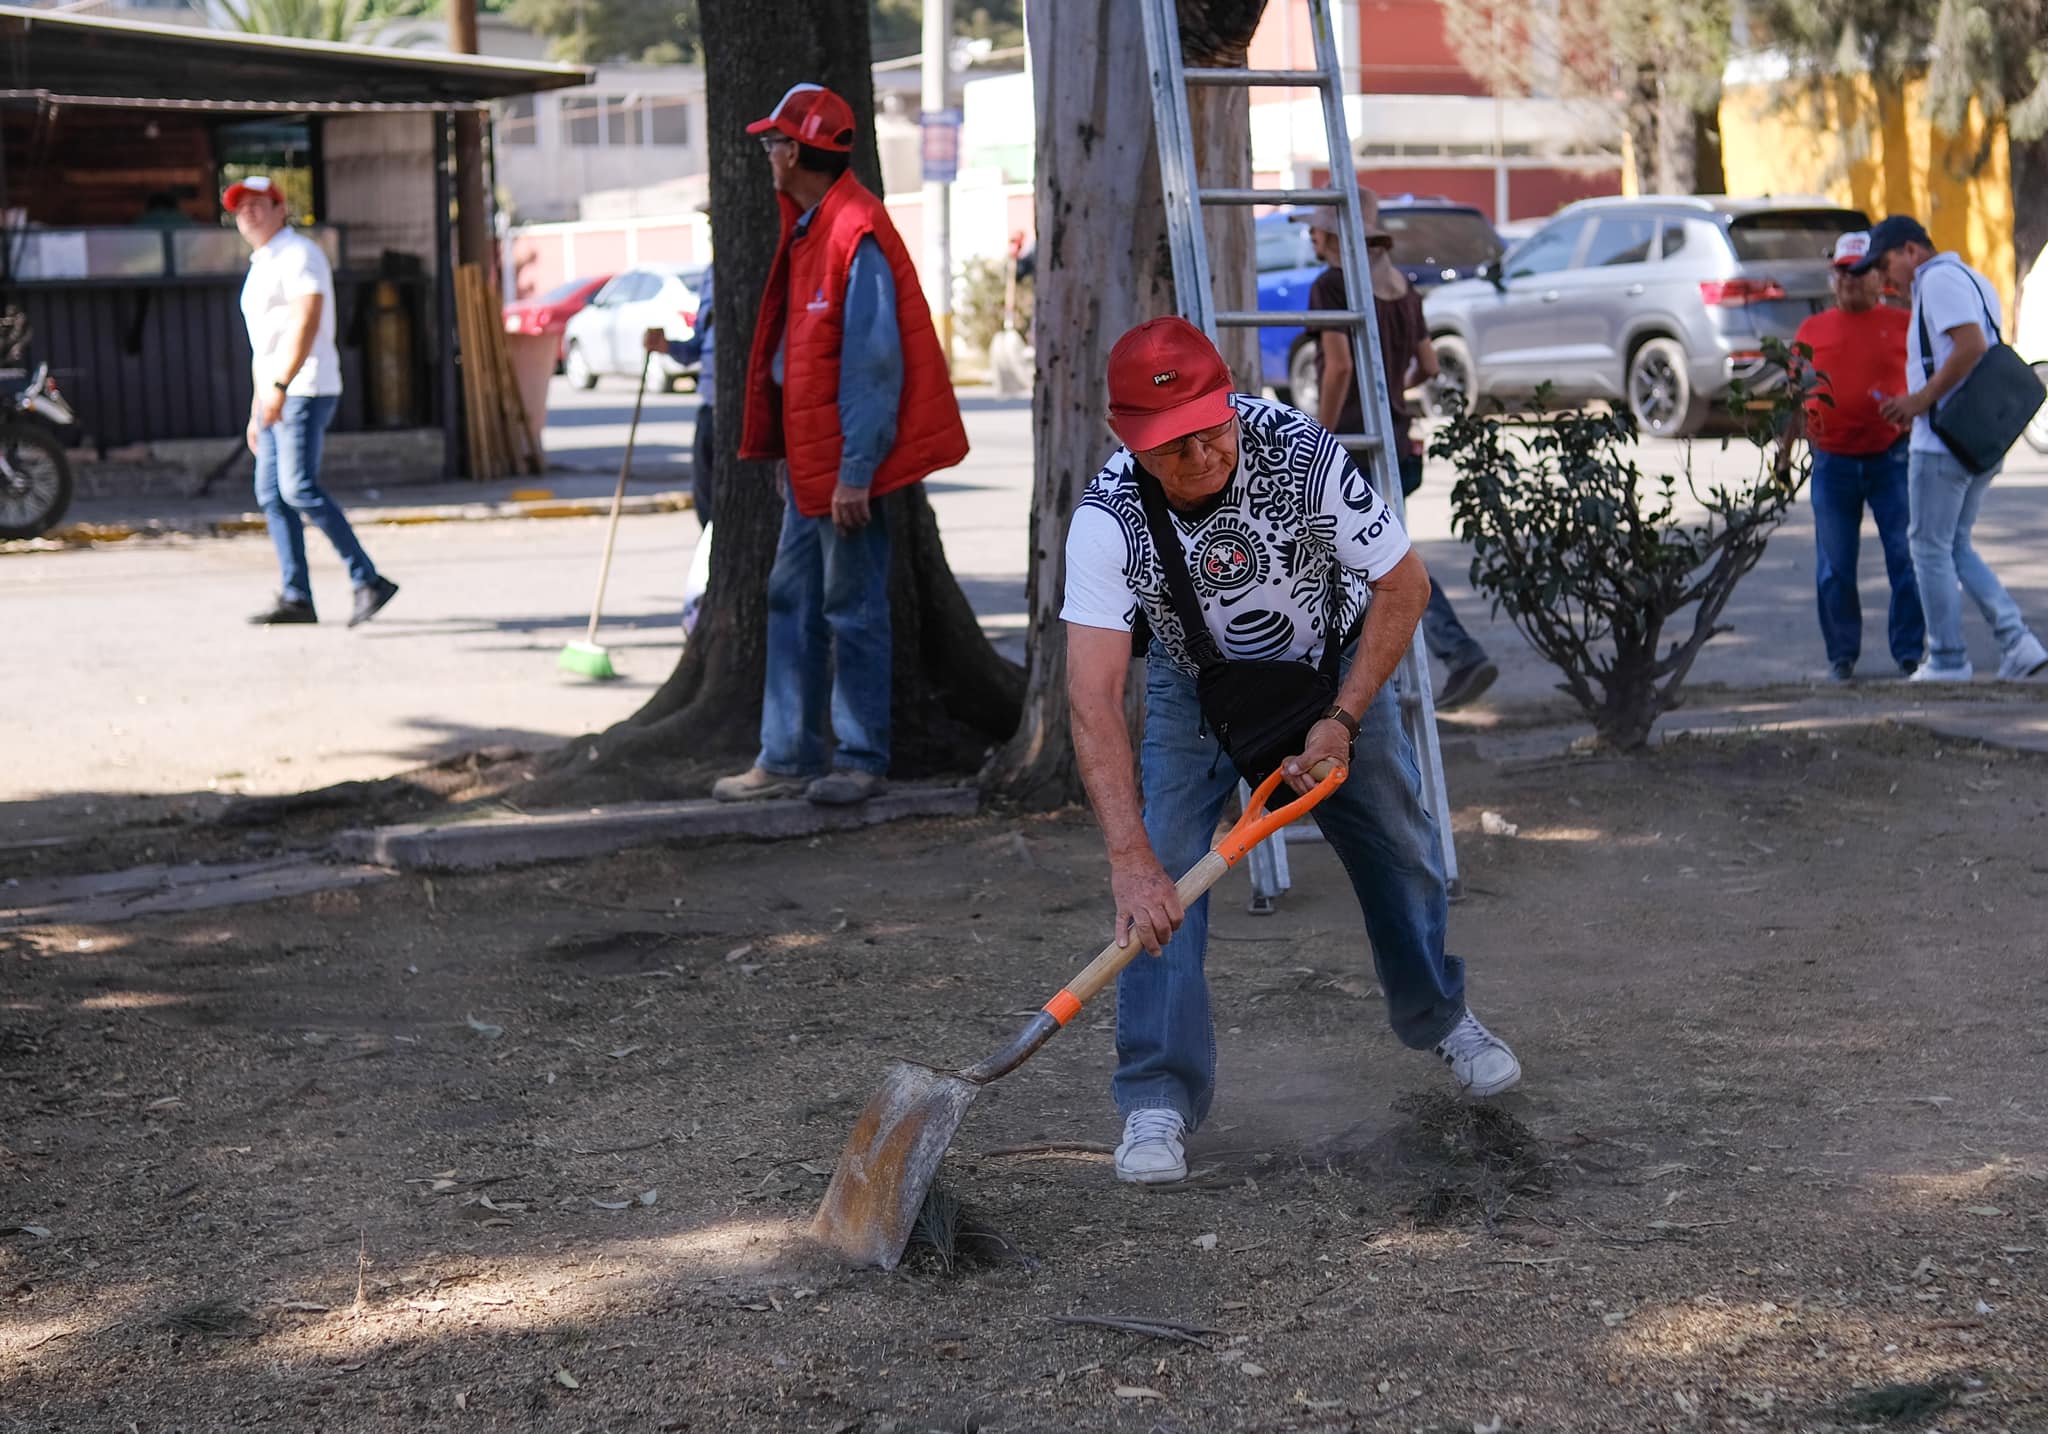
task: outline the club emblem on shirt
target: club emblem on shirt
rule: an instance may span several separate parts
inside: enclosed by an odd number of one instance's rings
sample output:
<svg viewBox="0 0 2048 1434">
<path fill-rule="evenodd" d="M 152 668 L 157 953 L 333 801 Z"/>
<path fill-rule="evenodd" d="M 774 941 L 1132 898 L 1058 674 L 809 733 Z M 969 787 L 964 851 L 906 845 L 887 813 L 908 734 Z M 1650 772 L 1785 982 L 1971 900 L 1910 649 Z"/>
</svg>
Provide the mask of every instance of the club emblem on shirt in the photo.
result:
<svg viewBox="0 0 2048 1434">
<path fill-rule="evenodd" d="M 1216 523 L 1197 542 L 1190 556 L 1192 569 L 1199 587 L 1208 594 L 1228 594 L 1262 582 L 1267 574 L 1269 562 L 1265 548 L 1256 542 L 1250 530 L 1241 523 L 1226 521 Z"/>
</svg>

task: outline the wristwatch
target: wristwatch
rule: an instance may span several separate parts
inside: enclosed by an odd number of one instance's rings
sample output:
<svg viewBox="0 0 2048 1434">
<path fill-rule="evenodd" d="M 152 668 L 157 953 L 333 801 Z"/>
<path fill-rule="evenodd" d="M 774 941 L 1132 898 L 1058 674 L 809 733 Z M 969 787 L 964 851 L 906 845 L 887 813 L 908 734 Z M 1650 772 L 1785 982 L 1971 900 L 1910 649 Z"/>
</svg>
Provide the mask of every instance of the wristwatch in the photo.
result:
<svg viewBox="0 0 2048 1434">
<path fill-rule="evenodd" d="M 1321 720 L 1334 720 L 1340 723 L 1348 732 L 1351 742 L 1355 744 L 1360 734 L 1360 721 L 1341 706 L 1333 703 L 1328 709 L 1321 714 Z"/>
<path fill-rule="evenodd" d="M 289 394 L 289 383 L 282 381 L 273 381 L 273 387 L 281 393 Z"/>
</svg>

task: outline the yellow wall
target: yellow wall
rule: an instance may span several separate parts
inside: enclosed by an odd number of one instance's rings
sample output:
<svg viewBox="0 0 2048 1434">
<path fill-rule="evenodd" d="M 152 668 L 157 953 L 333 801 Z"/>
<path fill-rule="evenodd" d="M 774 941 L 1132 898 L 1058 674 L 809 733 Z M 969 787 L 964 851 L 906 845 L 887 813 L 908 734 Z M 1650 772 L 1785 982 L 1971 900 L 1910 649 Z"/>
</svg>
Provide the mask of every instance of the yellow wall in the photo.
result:
<svg viewBox="0 0 2048 1434">
<path fill-rule="evenodd" d="M 1719 110 L 1727 191 L 1733 195 L 1813 193 L 1867 212 L 1874 220 L 1890 213 L 1911 213 L 1925 224 L 1938 249 L 1953 249 L 1997 286 L 2004 299 L 2006 329 L 2010 332 L 2016 283 L 2009 153 L 2002 124 L 1990 130 L 1988 158 L 1976 175 L 1968 172 L 1988 132 L 1975 102 L 1963 134 L 1936 133 L 1924 110 L 1925 84 L 1916 78 L 1882 104 L 1869 76 L 1835 79 L 1818 97 L 1795 84 L 1734 86 L 1724 93 Z"/>
</svg>

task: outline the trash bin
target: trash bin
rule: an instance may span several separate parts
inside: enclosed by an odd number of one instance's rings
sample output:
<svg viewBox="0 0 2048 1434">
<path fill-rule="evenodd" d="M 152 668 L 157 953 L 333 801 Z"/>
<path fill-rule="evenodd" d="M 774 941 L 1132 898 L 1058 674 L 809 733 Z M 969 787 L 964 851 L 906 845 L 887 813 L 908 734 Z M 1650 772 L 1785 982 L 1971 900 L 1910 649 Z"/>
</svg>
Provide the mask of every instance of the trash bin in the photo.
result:
<svg viewBox="0 0 2048 1434">
<path fill-rule="evenodd" d="M 536 451 L 541 451 L 541 435 L 546 419 L 548 387 L 556 364 L 558 340 L 557 335 L 513 333 L 508 330 L 505 336 L 507 347 Z"/>
</svg>

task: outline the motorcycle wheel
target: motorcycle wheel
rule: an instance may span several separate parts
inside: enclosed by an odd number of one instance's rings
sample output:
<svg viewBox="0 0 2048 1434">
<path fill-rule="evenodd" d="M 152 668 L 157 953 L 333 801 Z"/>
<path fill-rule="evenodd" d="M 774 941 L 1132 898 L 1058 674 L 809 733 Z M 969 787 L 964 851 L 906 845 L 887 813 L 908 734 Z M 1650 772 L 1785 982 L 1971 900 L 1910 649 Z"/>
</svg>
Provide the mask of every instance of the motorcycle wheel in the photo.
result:
<svg viewBox="0 0 2048 1434">
<path fill-rule="evenodd" d="M 67 458 L 56 438 L 40 426 L 18 422 L 0 424 L 0 539 L 36 538 L 56 525 L 71 502 L 73 482 Z"/>
</svg>

